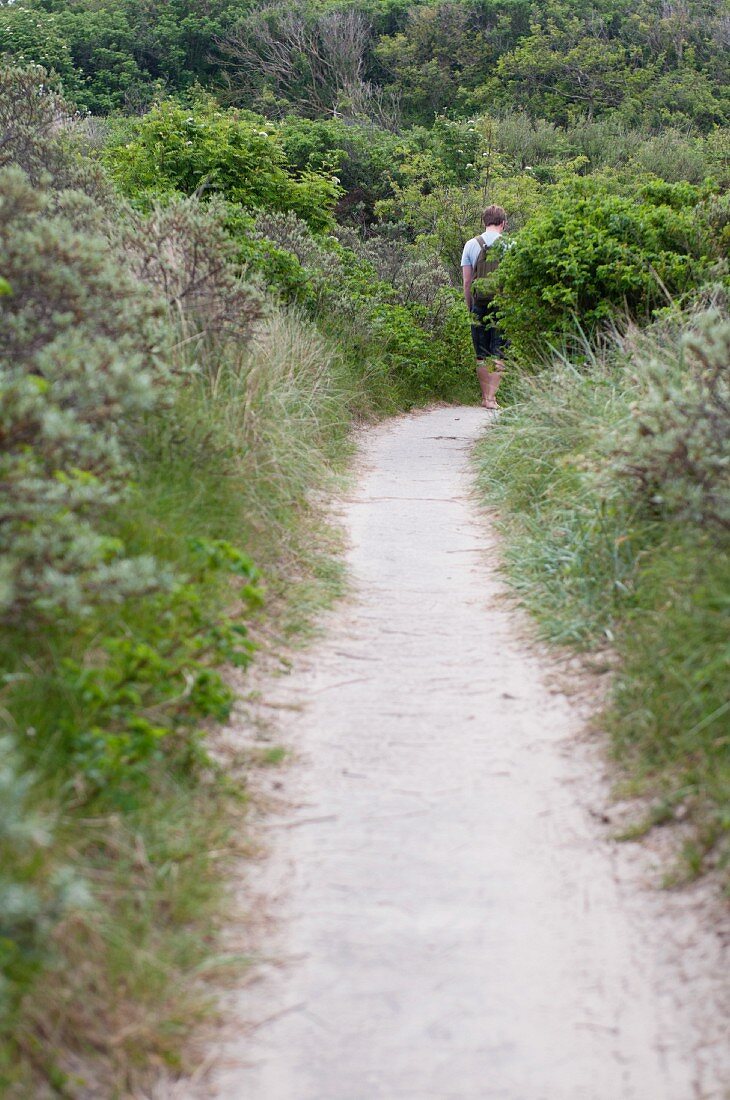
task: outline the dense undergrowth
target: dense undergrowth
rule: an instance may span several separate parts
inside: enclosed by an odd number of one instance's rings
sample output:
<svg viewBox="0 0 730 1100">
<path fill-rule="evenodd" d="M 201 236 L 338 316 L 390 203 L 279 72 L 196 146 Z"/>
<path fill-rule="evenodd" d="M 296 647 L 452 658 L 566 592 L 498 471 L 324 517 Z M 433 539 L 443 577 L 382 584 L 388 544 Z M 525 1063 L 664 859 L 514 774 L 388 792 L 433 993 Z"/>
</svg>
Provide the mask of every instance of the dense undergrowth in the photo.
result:
<svg viewBox="0 0 730 1100">
<path fill-rule="evenodd" d="M 475 400 L 468 318 L 460 292 L 460 252 L 488 202 L 507 207 L 512 244 L 493 279 L 499 319 L 512 344 L 501 396 L 509 407 L 479 452 L 484 493 L 503 510 L 510 577 L 550 639 L 579 648 L 610 644 L 619 657 L 613 700 L 604 717 L 627 778 L 655 800 L 646 826 L 682 817 L 686 872 L 723 863 L 729 811 L 722 622 L 727 590 L 727 249 L 730 242 L 727 4 L 649 0 L 465 0 L 299 0 L 288 4 L 135 0 L 28 0 L 0 6 L 0 659 L 0 1089 L 11 1096 L 125 1095 L 162 1064 L 180 1066 L 191 1025 L 207 1010 L 206 978 L 237 964 L 216 954 L 225 864 L 240 844 L 246 782 L 226 774 L 209 749 L 234 700 L 223 669 L 249 666 L 258 635 L 301 630 L 341 583 L 317 503 L 344 468 L 351 424 L 433 400 Z"/>
</svg>

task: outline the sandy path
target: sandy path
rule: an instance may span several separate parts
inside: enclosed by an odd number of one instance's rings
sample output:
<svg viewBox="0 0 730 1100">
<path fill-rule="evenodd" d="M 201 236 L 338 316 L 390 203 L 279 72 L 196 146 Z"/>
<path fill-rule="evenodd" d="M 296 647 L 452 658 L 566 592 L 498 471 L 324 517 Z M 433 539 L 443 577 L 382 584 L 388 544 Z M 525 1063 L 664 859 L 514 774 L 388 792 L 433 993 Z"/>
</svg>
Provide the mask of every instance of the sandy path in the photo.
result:
<svg viewBox="0 0 730 1100">
<path fill-rule="evenodd" d="M 362 478 L 344 510 L 355 595 L 330 616 L 326 635 L 272 691 L 284 706 L 280 737 L 295 747 L 299 760 L 279 774 L 288 805 L 266 824 L 269 855 L 247 880 L 246 901 L 258 892 L 272 917 L 264 942 L 273 955 L 231 1005 L 231 1025 L 211 1074 L 194 1095 L 239 1100 L 706 1100 L 727 1096 L 721 1081 L 730 1082 L 721 1005 L 722 975 L 719 939 L 700 924 L 698 895 L 661 895 L 649 886 L 646 852 L 613 842 L 598 819 L 607 799 L 595 751 L 581 736 L 580 708 L 555 687 L 554 670 L 526 639 L 523 621 L 503 601 L 490 557 L 490 533 L 469 496 L 468 447 L 486 424 L 483 410 L 445 408 L 387 423 L 365 436 Z"/>
</svg>

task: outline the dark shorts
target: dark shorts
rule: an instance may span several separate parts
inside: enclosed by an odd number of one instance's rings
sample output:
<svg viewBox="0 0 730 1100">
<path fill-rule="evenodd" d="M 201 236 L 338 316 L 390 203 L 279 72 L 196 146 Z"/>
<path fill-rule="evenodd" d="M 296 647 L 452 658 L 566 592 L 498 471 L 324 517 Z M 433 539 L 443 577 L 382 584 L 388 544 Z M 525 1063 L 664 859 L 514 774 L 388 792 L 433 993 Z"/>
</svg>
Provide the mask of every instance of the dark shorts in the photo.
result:
<svg viewBox="0 0 730 1100">
<path fill-rule="evenodd" d="M 492 322 L 489 304 L 482 305 L 475 303 L 472 307 L 471 312 L 472 320 L 471 333 L 477 360 L 489 358 L 500 358 L 506 346 L 506 342 L 502 335 Z"/>
</svg>

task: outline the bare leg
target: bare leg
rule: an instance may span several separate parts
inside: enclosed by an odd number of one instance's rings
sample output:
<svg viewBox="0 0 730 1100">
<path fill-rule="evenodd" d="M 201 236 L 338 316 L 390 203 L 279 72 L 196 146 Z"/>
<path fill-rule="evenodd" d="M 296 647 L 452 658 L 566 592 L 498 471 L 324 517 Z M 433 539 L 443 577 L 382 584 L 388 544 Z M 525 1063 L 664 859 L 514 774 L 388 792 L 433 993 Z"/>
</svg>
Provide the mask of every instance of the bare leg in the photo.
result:
<svg viewBox="0 0 730 1100">
<path fill-rule="evenodd" d="M 477 364 L 476 371 L 482 395 L 482 407 L 491 407 L 488 405 L 489 397 L 489 380 L 491 375 L 484 360 L 477 360 Z"/>
<path fill-rule="evenodd" d="M 494 410 L 500 407 L 495 399 L 497 390 L 501 382 L 504 369 L 504 362 L 495 358 L 494 363 L 494 369 L 490 372 L 485 366 L 484 371 L 484 380 L 485 384 L 482 388 L 484 407 Z"/>
</svg>

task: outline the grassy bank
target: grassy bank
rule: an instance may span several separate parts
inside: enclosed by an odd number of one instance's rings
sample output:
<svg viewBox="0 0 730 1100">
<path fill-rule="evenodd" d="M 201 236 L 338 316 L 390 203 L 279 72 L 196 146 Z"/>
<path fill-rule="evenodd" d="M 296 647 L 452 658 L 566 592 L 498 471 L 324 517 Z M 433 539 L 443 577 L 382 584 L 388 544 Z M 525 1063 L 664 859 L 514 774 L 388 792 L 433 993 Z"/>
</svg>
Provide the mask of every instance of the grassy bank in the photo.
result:
<svg viewBox="0 0 730 1100">
<path fill-rule="evenodd" d="M 677 834 L 683 857 L 669 875 L 674 878 L 718 867 L 726 882 L 730 817 L 730 764 L 726 693 L 728 657 L 726 630 L 728 579 L 726 428 L 728 398 L 726 370 L 730 326 L 721 309 L 672 316 L 643 333 L 634 329 L 599 354 L 586 348 L 578 366 L 565 357 L 548 370 L 515 382 L 515 401 L 477 449 L 478 479 L 485 500 L 500 509 L 508 575 L 523 604 L 535 615 L 544 638 L 582 650 L 611 647 L 619 658 L 611 698 L 602 722 L 610 732 L 614 755 L 632 791 L 649 797 L 651 807 L 632 833 L 681 819 L 685 824 Z"/>
</svg>

